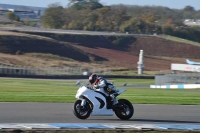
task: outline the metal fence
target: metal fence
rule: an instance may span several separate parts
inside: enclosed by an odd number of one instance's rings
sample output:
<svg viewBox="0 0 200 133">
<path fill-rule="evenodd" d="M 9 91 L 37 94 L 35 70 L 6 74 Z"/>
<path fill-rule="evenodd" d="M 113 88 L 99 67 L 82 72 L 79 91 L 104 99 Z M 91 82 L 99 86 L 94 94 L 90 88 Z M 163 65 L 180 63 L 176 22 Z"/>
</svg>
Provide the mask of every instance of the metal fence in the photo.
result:
<svg viewBox="0 0 200 133">
<path fill-rule="evenodd" d="M 0 74 L 7 74 L 30 75 L 89 75 L 91 73 L 95 73 L 103 75 L 110 75 L 111 71 L 110 69 L 106 68 L 85 68 L 73 66 L 65 67 L 36 67 L 24 66 L 6 65 L 0 65 Z"/>
<path fill-rule="evenodd" d="M 166 85 L 181 84 L 200 84 L 200 73 L 192 72 L 188 73 L 179 73 L 163 74 L 156 74 L 155 77 L 155 85 Z"/>
</svg>

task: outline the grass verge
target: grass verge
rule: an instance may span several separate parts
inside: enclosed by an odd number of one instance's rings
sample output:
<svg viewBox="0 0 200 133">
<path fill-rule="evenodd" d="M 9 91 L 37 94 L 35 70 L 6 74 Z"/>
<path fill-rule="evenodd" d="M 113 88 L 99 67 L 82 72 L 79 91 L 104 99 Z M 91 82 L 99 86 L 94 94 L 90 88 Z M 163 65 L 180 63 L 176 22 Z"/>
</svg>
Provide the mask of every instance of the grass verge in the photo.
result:
<svg viewBox="0 0 200 133">
<path fill-rule="evenodd" d="M 0 78 L 0 102 L 75 102 L 75 95 L 79 86 L 76 85 L 76 80 L 64 80 L 60 81 L 56 80 L 44 80 L 24 79 Z M 118 98 L 124 98 L 130 100 L 134 104 L 171 104 L 194 105 L 200 105 L 200 90 L 196 89 L 195 90 L 173 89 L 151 89 L 148 87 L 139 87 L 144 85 L 148 86 L 150 84 L 154 84 L 154 80 L 150 79 L 108 79 L 111 81 L 119 88 L 127 88 L 127 91 L 120 95 Z M 127 83 L 127 86 L 123 86 L 124 83 Z"/>
</svg>

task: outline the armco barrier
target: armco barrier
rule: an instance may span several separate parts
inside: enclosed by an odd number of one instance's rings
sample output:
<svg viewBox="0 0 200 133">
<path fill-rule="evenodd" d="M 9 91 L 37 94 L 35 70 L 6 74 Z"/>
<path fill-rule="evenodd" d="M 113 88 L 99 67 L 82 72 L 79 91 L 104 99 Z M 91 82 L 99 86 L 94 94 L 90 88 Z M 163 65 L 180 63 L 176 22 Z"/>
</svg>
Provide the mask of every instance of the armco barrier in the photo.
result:
<svg viewBox="0 0 200 133">
<path fill-rule="evenodd" d="M 84 75 L 48 75 L 50 76 L 44 75 L 19 75 L 15 74 L 17 75 L 13 74 L 0 74 L 0 77 L 15 78 L 30 78 L 45 79 L 88 79 L 88 76 Z M 129 78 L 136 79 L 154 79 L 154 76 L 129 76 L 113 75 L 100 75 L 103 76 L 105 78 L 126 78 L 129 79 L 127 78 L 131 79 Z"/>
<path fill-rule="evenodd" d="M 150 85 L 150 88 L 154 88 L 169 89 L 195 89 L 200 88 L 200 84 L 180 84 L 176 85 Z"/>
</svg>

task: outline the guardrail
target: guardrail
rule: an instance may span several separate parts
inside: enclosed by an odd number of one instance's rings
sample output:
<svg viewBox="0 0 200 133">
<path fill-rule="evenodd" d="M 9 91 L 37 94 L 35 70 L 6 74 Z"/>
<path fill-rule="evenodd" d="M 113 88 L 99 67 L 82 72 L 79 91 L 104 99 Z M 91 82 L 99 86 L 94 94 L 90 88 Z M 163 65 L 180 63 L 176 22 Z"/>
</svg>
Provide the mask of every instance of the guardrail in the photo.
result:
<svg viewBox="0 0 200 133">
<path fill-rule="evenodd" d="M 88 76 L 86 75 L 24 75 L 8 74 L 0 74 L 0 77 L 13 78 L 29 78 L 44 79 L 88 79 Z M 130 76 L 114 75 L 101 75 L 105 78 L 122 78 L 127 79 L 125 78 L 130 79 L 153 79 L 156 77 L 152 76 Z"/>
<path fill-rule="evenodd" d="M 87 68 L 87 71 L 86 68 L 85 68 L 74 66 L 56 67 L 39 67 L 27 66 L 23 66 L 9 65 L 1 64 L 0 67 L 0 74 L 13 75 L 47 75 L 45 76 L 52 75 L 84 75 L 88 75 L 90 73 L 96 73 L 102 75 L 110 75 L 111 71 L 110 69 L 106 68 Z"/>
</svg>

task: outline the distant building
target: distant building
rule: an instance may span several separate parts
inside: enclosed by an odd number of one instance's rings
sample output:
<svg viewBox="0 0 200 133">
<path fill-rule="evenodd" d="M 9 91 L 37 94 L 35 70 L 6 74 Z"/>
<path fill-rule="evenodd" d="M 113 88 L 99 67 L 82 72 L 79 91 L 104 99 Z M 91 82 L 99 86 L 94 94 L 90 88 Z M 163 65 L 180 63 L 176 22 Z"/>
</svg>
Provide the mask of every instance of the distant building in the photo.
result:
<svg viewBox="0 0 200 133">
<path fill-rule="evenodd" d="M 46 8 L 40 7 L 25 6 L 21 5 L 16 5 L 4 4 L 0 4 L 0 15 L 5 16 L 6 13 L 9 12 L 14 12 L 18 17 L 19 15 L 20 20 L 24 20 L 37 21 L 41 18 L 39 17 L 44 14 Z"/>
<path fill-rule="evenodd" d="M 22 10 L 8 9 L 0 9 L 1 15 L 6 16 L 4 15 L 8 12 L 12 12 L 16 14 L 15 15 L 19 16 L 20 20 L 26 20 L 29 19 L 27 20 L 38 21 L 40 18 L 40 14 L 37 13 L 37 12 L 26 10 Z"/>
<path fill-rule="evenodd" d="M 196 25 L 200 26 L 200 19 L 185 19 L 184 22 L 185 25 Z"/>
</svg>

